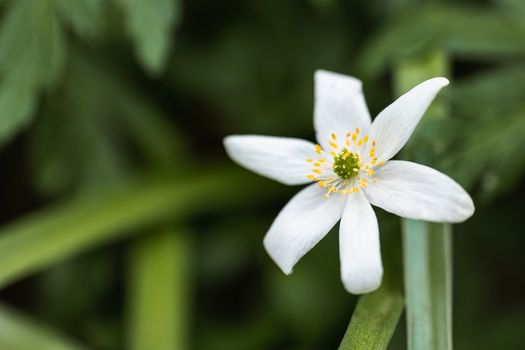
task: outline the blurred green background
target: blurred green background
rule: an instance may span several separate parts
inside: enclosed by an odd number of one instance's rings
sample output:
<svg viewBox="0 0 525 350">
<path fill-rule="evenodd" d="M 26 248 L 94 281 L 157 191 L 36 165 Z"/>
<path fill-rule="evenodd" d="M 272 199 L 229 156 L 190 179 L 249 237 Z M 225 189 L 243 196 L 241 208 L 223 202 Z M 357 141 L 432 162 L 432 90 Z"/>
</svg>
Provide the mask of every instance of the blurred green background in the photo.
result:
<svg viewBox="0 0 525 350">
<path fill-rule="evenodd" d="M 426 162 L 450 175 L 466 187 L 475 199 L 477 212 L 469 222 L 454 227 L 454 340 L 456 349 L 525 349 L 524 213 L 525 177 L 525 4 L 524 0 L 418 1 L 254 0 L 250 1 L 176 0 L 1 0 L 0 5 L 0 187 L 3 203 L 0 215 L 0 349 L 204 349 L 224 350 L 266 349 L 336 349 L 343 335 L 357 298 L 345 293 L 339 278 L 337 234 L 332 231 L 286 278 L 263 250 L 262 238 L 278 211 L 298 188 L 282 186 L 238 168 L 224 155 L 222 137 L 236 133 L 279 135 L 312 139 L 313 72 L 320 67 L 362 78 L 369 108 L 374 116 L 393 100 L 397 69 L 439 51 L 447 63 L 452 84 L 439 97 L 449 106 L 448 117 L 423 121 L 410 149 L 425 155 Z M 384 256 L 399 248 L 399 219 L 378 209 Z M 389 348 L 405 349 L 405 330 L 402 318 Z"/>
</svg>

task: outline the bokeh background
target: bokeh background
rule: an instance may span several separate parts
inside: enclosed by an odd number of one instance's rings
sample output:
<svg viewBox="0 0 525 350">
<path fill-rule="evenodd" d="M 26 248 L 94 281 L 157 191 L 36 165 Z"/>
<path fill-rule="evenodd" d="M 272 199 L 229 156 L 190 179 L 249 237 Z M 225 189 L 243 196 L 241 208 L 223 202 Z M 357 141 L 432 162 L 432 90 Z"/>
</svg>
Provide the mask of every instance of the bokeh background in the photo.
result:
<svg viewBox="0 0 525 350">
<path fill-rule="evenodd" d="M 339 278 L 337 235 L 334 231 L 298 264 L 293 275 L 285 277 L 264 252 L 261 240 L 276 214 L 297 189 L 279 185 L 237 167 L 225 155 L 221 139 L 228 134 L 267 134 L 312 139 L 313 72 L 321 67 L 363 79 L 368 106 L 374 116 L 395 98 L 396 70 L 436 53 L 446 65 L 451 83 L 439 97 L 448 107 L 447 118 L 422 123 L 411 148 L 429 156 L 428 163 L 455 178 L 471 192 L 478 210 L 470 221 L 454 227 L 454 341 L 457 349 L 525 349 L 524 214 L 525 204 L 525 2 L 518 0 L 424 1 L 241 0 L 1 0 L 0 5 L 0 189 L 2 201 L 0 237 L 0 348 L 10 350 L 49 349 L 212 349 L 217 350 L 276 349 L 336 349 L 350 319 L 357 297 L 345 293 Z M 378 209 L 384 254 L 399 248 L 399 219 Z M 405 349 L 405 326 L 402 318 L 389 348 Z"/>
</svg>

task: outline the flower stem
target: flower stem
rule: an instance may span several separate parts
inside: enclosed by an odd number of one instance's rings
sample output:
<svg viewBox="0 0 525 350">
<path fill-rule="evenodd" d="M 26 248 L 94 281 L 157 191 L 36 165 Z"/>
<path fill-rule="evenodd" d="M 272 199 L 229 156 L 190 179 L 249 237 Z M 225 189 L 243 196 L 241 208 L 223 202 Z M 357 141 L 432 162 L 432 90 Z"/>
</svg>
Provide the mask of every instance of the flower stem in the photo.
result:
<svg viewBox="0 0 525 350">
<path fill-rule="evenodd" d="M 387 349 L 390 340 L 396 327 L 404 306 L 402 292 L 388 284 L 384 284 L 381 288 L 374 292 L 360 297 L 348 328 L 340 345 L 339 350 L 378 350 Z"/>
<path fill-rule="evenodd" d="M 452 229 L 449 224 L 439 224 L 410 220 L 403 220 L 402 230 L 403 238 L 405 295 L 407 311 L 408 350 L 424 349 L 429 350 L 452 350 L 452 240 L 451 235 Z M 396 92 L 400 94 L 407 91 L 407 87 L 412 86 L 431 77 L 447 75 L 448 71 L 446 56 L 441 52 L 434 52 L 429 55 L 412 60 L 407 60 L 400 63 L 395 71 L 396 87 Z M 439 143 L 431 144 L 425 136 L 425 125 L 430 125 L 447 116 L 447 105 L 439 97 L 433 104 L 427 113 L 407 149 L 406 154 L 412 160 L 431 165 L 433 159 L 439 156 Z"/>
</svg>

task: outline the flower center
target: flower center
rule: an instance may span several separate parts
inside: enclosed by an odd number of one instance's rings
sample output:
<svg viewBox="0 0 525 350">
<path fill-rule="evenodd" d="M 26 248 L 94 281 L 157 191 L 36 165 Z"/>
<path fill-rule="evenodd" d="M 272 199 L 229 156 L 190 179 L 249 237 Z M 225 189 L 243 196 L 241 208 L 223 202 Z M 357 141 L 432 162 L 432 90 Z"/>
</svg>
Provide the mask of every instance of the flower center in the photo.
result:
<svg viewBox="0 0 525 350">
<path fill-rule="evenodd" d="M 348 179 L 353 178 L 358 176 L 361 166 L 361 161 L 359 155 L 356 153 L 351 152 L 344 148 L 339 154 L 334 157 L 333 169 L 334 173 L 342 179 Z"/>
<path fill-rule="evenodd" d="M 338 138 L 336 134 L 332 133 L 328 143 L 331 149 L 326 151 L 319 145 L 315 145 L 315 152 L 319 155 L 318 159 L 310 158 L 306 160 L 313 165 L 312 173 L 307 174 L 307 178 L 317 182 L 320 187 L 328 189 L 324 197 L 328 198 L 331 193 L 348 194 L 359 192 L 361 188 L 366 188 L 369 180 L 374 182 L 378 181 L 374 175 L 376 167 L 385 164 L 375 156 L 376 140 L 369 140 L 368 136 L 362 136 L 358 128 L 353 132 L 348 132 L 342 140 Z"/>
</svg>

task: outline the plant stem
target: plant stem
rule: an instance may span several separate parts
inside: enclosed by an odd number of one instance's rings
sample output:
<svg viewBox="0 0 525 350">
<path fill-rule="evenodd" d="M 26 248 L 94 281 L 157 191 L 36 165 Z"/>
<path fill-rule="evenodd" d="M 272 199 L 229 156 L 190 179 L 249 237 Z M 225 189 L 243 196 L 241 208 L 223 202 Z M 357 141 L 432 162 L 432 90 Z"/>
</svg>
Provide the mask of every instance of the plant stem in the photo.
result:
<svg viewBox="0 0 525 350">
<path fill-rule="evenodd" d="M 168 350 L 173 349 L 187 349 L 188 305 L 190 283 L 188 273 L 188 256 L 191 249 L 189 245 L 189 234 L 183 230 L 172 228 L 165 228 L 154 234 L 141 237 L 134 242 L 129 253 L 128 295 L 129 329 L 128 337 L 129 349 L 135 350 L 148 349 Z"/>
<path fill-rule="evenodd" d="M 372 293 L 362 296 L 359 300 L 341 344 L 338 350 L 381 350 L 386 349 L 394 332 L 402 312 L 404 305 L 402 292 L 384 283 L 381 288 Z"/>
<path fill-rule="evenodd" d="M 407 318 L 408 346 L 409 350 L 452 350 L 452 244 L 451 234 L 452 230 L 450 224 L 437 224 L 411 220 L 403 220 L 402 230 L 403 236 L 405 296 L 407 311 Z M 447 66 L 448 61 L 442 52 L 433 52 L 427 56 L 412 60 L 408 60 L 401 62 L 395 71 L 396 91 L 399 95 L 413 86 L 431 77 L 447 75 L 448 71 Z M 439 148 L 439 144 L 421 144 L 417 131 L 413 138 L 415 142 L 408 145 L 406 153 L 412 160 L 425 163 L 431 163 L 435 154 Z M 447 106 L 439 97 L 432 105 L 418 130 L 424 130 L 424 125 L 446 117 L 447 113 Z"/>
</svg>

